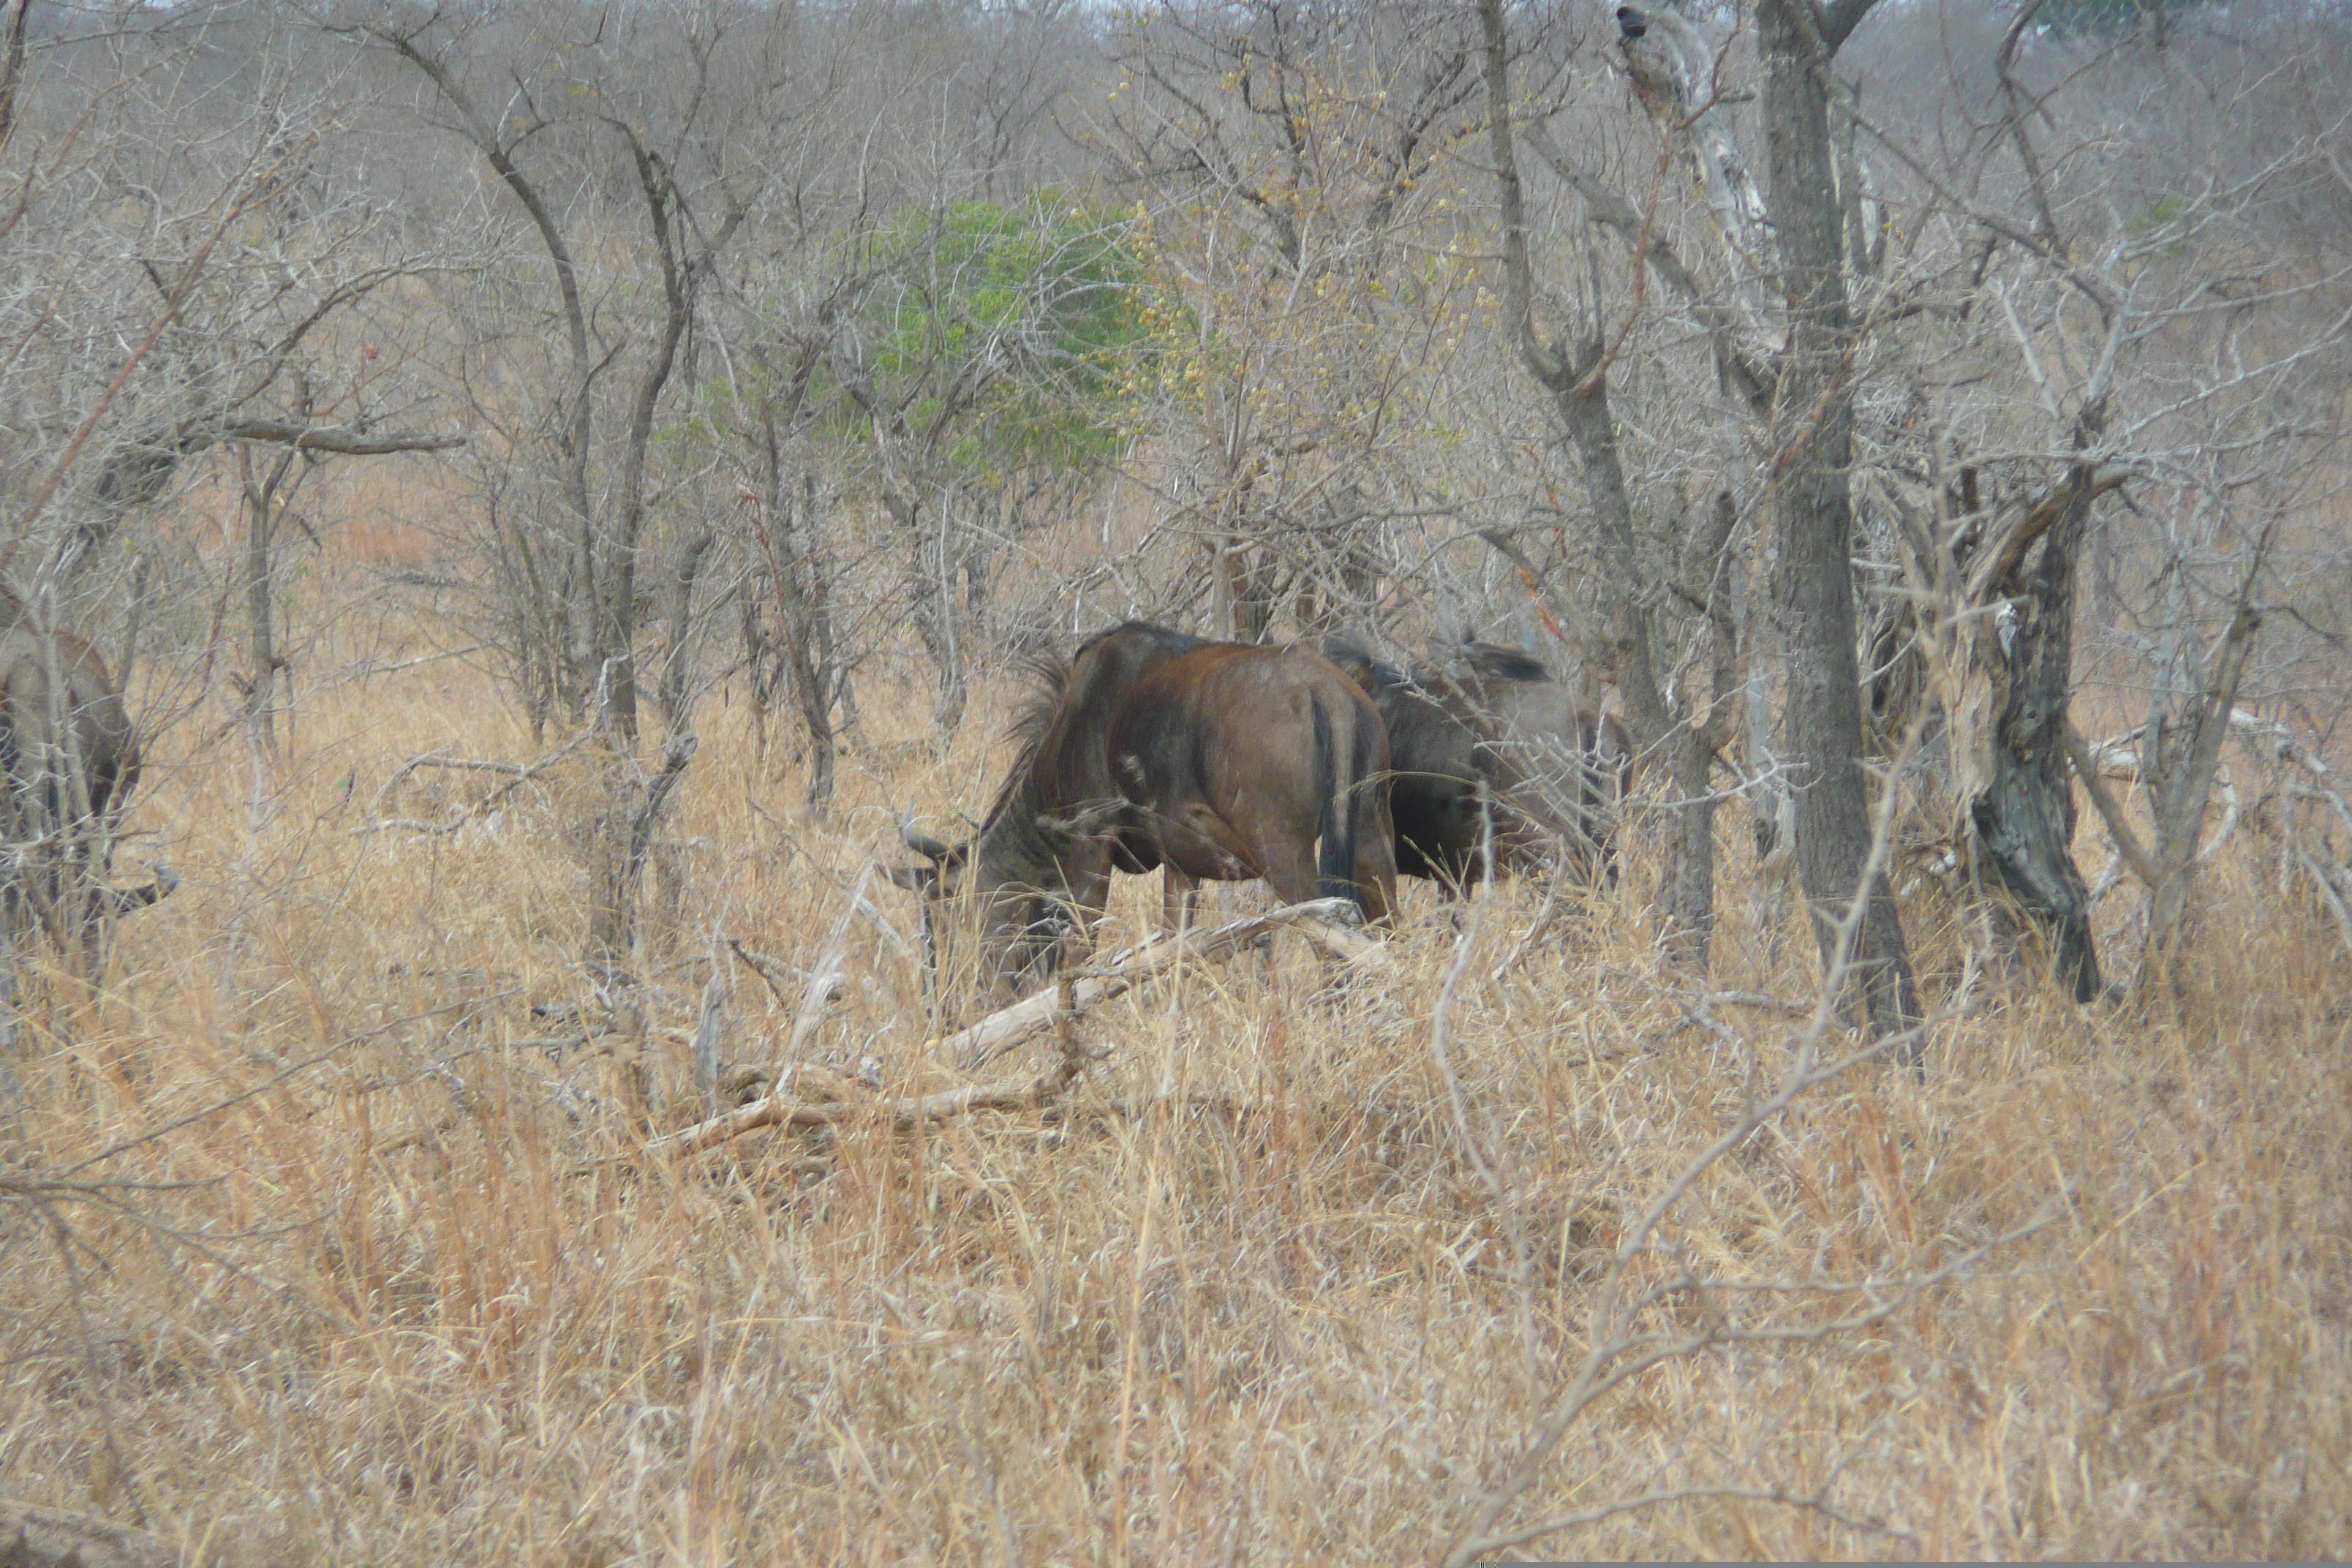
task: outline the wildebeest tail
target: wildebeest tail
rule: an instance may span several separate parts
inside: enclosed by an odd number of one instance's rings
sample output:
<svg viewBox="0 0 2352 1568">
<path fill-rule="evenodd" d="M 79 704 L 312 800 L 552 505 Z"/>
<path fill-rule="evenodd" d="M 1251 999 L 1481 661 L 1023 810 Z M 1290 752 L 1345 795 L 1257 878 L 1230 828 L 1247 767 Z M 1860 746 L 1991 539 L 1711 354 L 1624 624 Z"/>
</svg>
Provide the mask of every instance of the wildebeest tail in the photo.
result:
<svg viewBox="0 0 2352 1568">
<path fill-rule="evenodd" d="M 1350 730 L 1343 759 L 1332 731 L 1332 717 L 1319 697 L 1312 700 L 1316 779 L 1320 805 L 1318 826 L 1318 894 L 1327 898 L 1348 898 L 1362 908 L 1362 893 L 1358 880 L 1359 838 L 1362 815 L 1360 800 L 1365 785 L 1380 769 L 1378 725 L 1365 722 L 1365 715 L 1351 709 L 1346 715 Z"/>
<path fill-rule="evenodd" d="M 1320 695 L 1310 698 L 1315 784 L 1318 801 L 1318 896 L 1326 898 L 1357 898 L 1354 881 L 1354 816 L 1351 789 L 1340 774 L 1330 715 Z"/>
</svg>

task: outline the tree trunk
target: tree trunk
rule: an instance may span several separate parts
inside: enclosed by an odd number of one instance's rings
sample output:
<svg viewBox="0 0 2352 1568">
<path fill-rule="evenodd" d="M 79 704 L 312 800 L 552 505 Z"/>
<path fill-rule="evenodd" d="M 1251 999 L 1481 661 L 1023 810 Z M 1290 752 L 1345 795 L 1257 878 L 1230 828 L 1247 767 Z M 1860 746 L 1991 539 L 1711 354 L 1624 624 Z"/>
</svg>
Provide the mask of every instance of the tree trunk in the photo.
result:
<svg viewBox="0 0 2352 1568">
<path fill-rule="evenodd" d="M 771 646 L 766 636 L 760 584 L 764 578 L 770 581 L 770 593 L 774 592 L 772 577 L 764 568 L 755 568 L 738 595 L 738 608 L 744 666 L 748 678 L 748 701 L 753 726 L 755 750 L 763 766 L 767 761 L 769 742 L 767 721 L 773 693 L 769 676 Z"/>
<path fill-rule="evenodd" d="M 697 529 L 680 542 L 671 575 L 664 615 L 669 642 L 664 655 L 660 695 L 666 730 L 674 736 L 688 726 L 693 700 L 691 623 L 695 588 L 699 570 L 716 537 L 708 526 Z"/>
<path fill-rule="evenodd" d="M 2160 717 L 2151 727 L 2149 744 L 2158 843 L 2156 861 L 2159 879 L 2150 893 L 2146 962 L 2162 972 L 2172 966 L 2184 931 L 2207 804 L 2220 766 L 2220 754 L 2261 616 L 2249 603 L 2255 572 L 2252 569 L 2205 688 L 2199 692 L 2177 749 L 2171 720 Z M 2258 570 L 2262 552 L 2258 547 L 2254 564 Z"/>
<path fill-rule="evenodd" d="M 264 750 L 274 759 L 278 753 L 276 711 L 277 675 L 284 664 L 277 650 L 274 620 L 272 544 L 272 516 L 279 489 L 298 454 L 289 449 L 276 459 L 266 477 L 256 477 L 250 444 L 239 443 L 237 459 L 247 526 L 245 574 L 251 669 L 246 703 L 247 725 Z"/>
<path fill-rule="evenodd" d="M 148 605 L 152 563 L 145 554 L 134 557 L 131 565 L 128 598 L 128 614 L 118 654 L 111 669 L 118 691 L 128 697 L 131 689 L 140 633 Z"/>
<path fill-rule="evenodd" d="M 587 961 L 612 980 L 623 973 L 635 944 L 637 908 L 654 837 L 685 768 L 698 747 L 691 730 L 671 738 L 658 773 L 646 779 L 617 733 L 600 725 L 590 745 L 590 763 L 598 795 L 587 816 L 587 861 L 591 879 Z"/>
<path fill-rule="evenodd" d="M 1911 1028 L 1922 1016 L 1905 940 L 1884 869 L 1864 880 L 1872 845 L 1872 822 L 1864 773 L 1851 550 L 1851 405 L 1845 380 L 1853 337 L 1844 284 L 1843 216 L 1836 184 L 1829 100 L 1830 52 L 1815 31 L 1817 13 L 1802 0 L 1764 0 L 1758 12 L 1769 173 L 1768 204 L 1780 249 L 1783 291 L 1791 310 L 1789 347 L 1772 410 L 1771 464 L 1781 554 L 1778 584 L 1788 660 L 1786 731 L 1796 795 L 1794 855 L 1826 963 L 1841 921 L 1858 895 L 1866 900 L 1851 957 L 1868 1027 L 1881 1037 Z"/>
<path fill-rule="evenodd" d="M 1705 975 L 1710 962 L 1715 876 L 1711 775 L 1713 750 L 1704 726 L 1691 726 L 1658 687 L 1653 652 L 1653 629 L 1634 536 L 1633 516 L 1605 373 L 1570 362 L 1553 385 L 1555 406 L 1577 447 L 1612 577 L 1612 673 L 1638 754 L 1659 757 L 1667 777 L 1665 864 L 1660 899 L 1666 951 L 1694 974 Z M 1597 341 L 1588 346 L 1596 366 L 1601 348 Z"/>
<path fill-rule="evenodd" d="M 1691 975 L 1706 976 L 1710 960 L 1716 871 L 1713 834 L 1717 803 L 1712 789 L 1713 750 L 1706 734 L 1686 722 L 1675 726 L 1665 739 L 1664 762 L 1671 797 L 1665 811 L 1667 825 L 1664 880 L 1660 900 L 1666 918 L 1665 942 L 1668 951 Z"/>
<path fill-rule="evenodd" d="M 886 507 L 905 535 L 908 550 L 910 620 L 934 668 L 938 684 L 934 702 L 933 724 L 942 733 L 950 733 L 961 720 L 967 695 L 958 637 L 955 584 L 959 562 L 950 542 L 951 517 L 944 495 L 933 509 L 939 513 L 935 525 L 925 516 L 926 504 L 909 499 L 898 487 L 886 485 L 883 494 Z"/>
<path fill-rule="evenodd" d="M 827 585 L 823 569 L 818 491 L 814 474 L 803 474 L 797 500 L 789 504 L 786 547 L 777 590 L 784 622 L 787 667 L 793 697 L 800 711 L 809 749 L 810 771 L 805 804 L 820 818 L 826 813 L 835 787 L 836 743 L 832 717 L 836 684 Z"/>
<path fill-rule="evenodd" d="M 635 765 L 620 737 L 599 726 L 586 746 L 589 797 L 583 821 L 588 891 L 586 962 L 608 981 L 626 969 L 634 947 L 635 884 L 627 866 L 628 826 L 633 793 L 627 777 Z"/>
<path fill-rule="evenodd" d="M 1217 547 L 1215 587 L 1221 609 L 1216 617 L 1225 640 L 1254 645 L 1264 641 L 1272 619 L 1269 575 L 1262 547 L 1255 551 L 1247 537 L 1233 533 L 1222 539 Z"/>
<path fill-rule="evenodd" d="M 1995 731 L 1990 784 L 1969 804 L 1979 844 L 2007 889 L 2050 930 L 2055 970 L 2078 1003 L 2095 1000 L 2103 987 L 2092 930 L 2090 895 L 2071 852 L 2077 809 L 2063 742 L 2072 681 L 2072 637 L 2077 560 L 2091 509 L 2086 489 L 2070 500 L 2042 543 L 2021 613 L 2004 640 L 2009 676 L 2006 700 Z"/>
</svg>

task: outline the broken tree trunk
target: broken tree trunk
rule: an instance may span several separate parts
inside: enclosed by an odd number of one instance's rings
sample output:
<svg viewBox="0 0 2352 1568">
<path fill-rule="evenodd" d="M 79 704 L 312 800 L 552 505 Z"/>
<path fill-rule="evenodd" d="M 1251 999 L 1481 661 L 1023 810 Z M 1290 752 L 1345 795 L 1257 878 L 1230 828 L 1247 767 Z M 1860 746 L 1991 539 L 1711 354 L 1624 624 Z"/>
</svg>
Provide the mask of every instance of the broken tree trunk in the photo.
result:
<svg viewBox="0 0 2352 1568">
<path fill-rule="evenodd" d="M 849 932 L 877 867 L 869 861 L 853 889 L 812 971 L 788 1040 L 787 1055 L 795 1057 L 815 1033 L 832 1000 L 847 985 L 845 965 Z"/>
<path fill-rule="evenodd" d="M 1913 621 L 1930 689 L 1947 728 L 1951 832 L 1958 853 L 1971 857 L 2050 936 L 2054 971 L 2077 1002 L 2093 1001 L 2104 989 L 2091 924 L 2093 899 L 2070 850 L 2076 813 L 2067 747 L 2076 563 L 2093 502 L 2121 482 L 2121 476 L 2084 461 L 2048 489 L 1987 520 L 1971 510 L 1946 517 L 1941 500 L 1934 516 L 1893 497 L 1916 606 Z"/>
<path fill-rule="evenodd" d="M 2075 567 L 2095 490 L 2087 467 L 2060 489 L 2060 515 L 2050 529 L 2021 602 L 2005 634 L 1995 636 L 2007 667 L 2003 704 L 1991 739 L 1990 778 L 1968 804 L 1979 843 L 2006 889 L 2050 930 L 2054 971 L 2077 1003 L 2093 1002 L 2104 989 L 2092 928 L 2090 892 L 2071 853 L 2076 810 L 2063 739 L 2072 689 L 2072 647 Z"/>
</svg>

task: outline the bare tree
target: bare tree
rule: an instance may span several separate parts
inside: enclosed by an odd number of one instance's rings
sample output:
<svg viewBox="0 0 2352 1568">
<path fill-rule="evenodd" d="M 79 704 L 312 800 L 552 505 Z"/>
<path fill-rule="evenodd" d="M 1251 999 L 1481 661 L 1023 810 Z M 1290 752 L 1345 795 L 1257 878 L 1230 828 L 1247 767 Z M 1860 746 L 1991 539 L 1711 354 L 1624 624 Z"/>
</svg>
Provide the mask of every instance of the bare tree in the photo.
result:
<svg viewBox="0 0 2352 1568">
<path fill-rule="evenodd" d="M 618 963 L 632 948 L 634 906 L 656 820 L 693 747 L 690 729 L 675 732 L 661 765 L 650 773 L 637 764 L 639 581 L 658 498 L 654 439 L 706 281 L 741 228 L 764 184 L 754 147 L 732 142 L 730 129 L 757 123 L 764 104 L 788 79 L 781 53 L 790 18 L 739 18 L 719 12 L 676 18 L 656 11 L 611 24 L 583 16 L 583 35 L 530 38 L 529 58 L 509 67 L 507 100 L 492 108 L 480 95 L 488 76 L 480 27 L 434 11 L 416 17 L 384 12 L 362 22 L 331 22 L 333 30 L 395 58 L 429 82 L 451 132 L 484 159 L 523 215 L 555 289 L 548 311 L 559 353 L 532 389 L 525 455 L 545 464 L 562 524 L 538 536 L 559 541 L 528 572 L 545 599 L 538 622 L 562 638 L 540 655 L 560 700 L 599 735 L 599 784 L 584 830 L 592 889 L 588 952 L 596 963 Z M 561 200 L 547 181 L 604 177 L 628 192 L 646 249 L 654 309 L 643 314 L 593 308 L 579 241 L 582 225 L 605 214 Z M 646 89 L 638 50 L 675 49 L 675 80 Z M 668 576 L 688 584 L 708 540 L 688 529 Z"/>
<path fill-rule="evenodd" d="M 1165 300 L 1154 348 L 1169 372 L 1153 423 L 1151 484 L 1209 561 L 1193 596 L 1221 636 L 1258 641 L 1287 608 L 1304 631 L 1391 617 L 1395 597 L 1420 595 L 1417 567 L 1434 552 L 1404 521 L 1459 515 L 1458 462 L 1428 436 L 1451 421 L 1447 399 L 1475 381 L 1462 343 L 1475 335 L 1476 270 L 1458 250 L 1461 193 L 1448 155 L 1476 125 L 1477 36 L 1465 13 L 1412 4 L 1338 8 L 1265 4 L 1223 8 L 1170 3 L 1131 19 L 1115 44 L 1122 79 L 1104 113 L 1101 140 L 1119 178 L 1148 203 L 1152 288 Z"/>
<path fill-rule="evenodd" d="M 1636 519 L 1608 375 L 1630 324 L 1604 319 L 1596 250 L 1580 321 L 1549 340 L 1534 319 L 1534 272 L 1514 139 L 1507 29 L 1501 0 L 1481 0 L 1492 157 L 1501 204 L 1506 330 L 1531 374 L 1548 394 L 1578 454 L 1607 576 L 1601 591 L 1608 628 L 1591 660 L 1610 675 L 1624 700 L 1626 721 L 1640 752 L 1663 763 L 1666 778 L 1668 836 L 1664 909 L 1668 945 L 1688 966 L 1704 974 L 1709 959 L 1715 883 L 1713 763 L 1717 752 L 1735 731 L 1739 644 L 1730 610 L 1737 505 L 1727 489 L 1695 523 L 1685 508 L 1646 528 Z M 1689 660 L 1700 678 L 1675 682 L 1661 677 Z M 1664 542 L 1664 575 L 1649 571 Z"/>
<path fill-rule="evenodd" d="M 1832 109 L 1836 53 L 1876 0 L 1844 0 L 1821 10 L 1806 0 L 1760 0 L 1757 13 L 1769 162 L 1767 210 L 1778 247 L 1778 293 L 1789 302 L 1789 347 L 1774 382 L 1769 463 L 1781 554 L 1776 593 L 1787 657 L 1786 727 L 1795 790 L 1795 858 L 1825 955 L 1837 928 L 1836 905 L 1862 888 L 1867 907 L 1855 938 L 1855 977 L 1873 1028 L 1883 1034 L 1910 1028 L 1922 1016 L 1905 939 L 1885 874 L 1864 882 L 1869 818 L 1853 572 L 1851 364 L 1860 344 L 1847 289 L 1849 205 L 1842 194 Z M 1847 192 L 1856 192 L 1859 172 L 1848 170 Z"/>
<path fill-rule="evenodd" d="M 2175 50 L 2199 51 L 2220 80 L 2252 48 L 2176 29 L 2168 45 L 2097 44 L 2105 71 L 2074 70 L 2084 47 L 2042 37 L 2033 4 L 2012 15 L 1991 49 L 1986 132 L 1958 158 L 1931 156 L 1893 126 L 1862 122 L 1907 177 L 1919 243 L 1909 259 L 1923 308 L 1904 331 L 1912 383 L 1900 414 L 1869 433 L 1871 481 L 1911 592 L 1885 625 L 1912 637 L 1948 748 L 1939 802 L 1965 864 L 2050 931 L 2056 969 L 2079 1001 L 2105 987 L 2092 926 L 2094 898 L 2073 858 L 2075 781 L 2086 785 L 2125 863 L 2148 886 L 2145 974 L 2168 968 L 2183 930 L 2207 812 L 2253 658 L 2266 584 L 2278 584 L 2278 551 L 2336 433 L 2303 413 L 2321 362 L 2347 322 L 2339 269 L 2281 247 L 2279 208 L 2331 186 L 2325 126 L 2304 137 L 2245 136 L 2234 158 L 2119 141 L 2112 97 L 2168 92 Z M 2134 768 L 2148 787 L 2151 841 L 2143 848 L 2067 714 L 2078 681 L 2077 613 L 2086 558 L 2103 537 L 2109 613 L 2129 619 L 2091 643 L 2099 662 L 2143 669 L 2150 699 Z M 2279 117 L 2266 69 L 2214 102 L 2221 122 L 2266 127 Z M 2162 519 L 2123 551 L 2113 541 L 2131 522 Z"/>
</svg>

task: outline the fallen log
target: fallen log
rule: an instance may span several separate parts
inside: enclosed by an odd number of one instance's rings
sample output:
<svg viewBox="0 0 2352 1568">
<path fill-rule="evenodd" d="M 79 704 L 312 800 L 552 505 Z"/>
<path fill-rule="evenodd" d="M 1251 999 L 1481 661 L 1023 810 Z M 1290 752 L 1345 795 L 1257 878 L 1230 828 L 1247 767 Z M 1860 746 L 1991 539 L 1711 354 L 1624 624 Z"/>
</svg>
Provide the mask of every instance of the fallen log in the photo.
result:
<svg viewBox="0 0 2352 1568">
<path fill-rule="evenodd" d="M 178 1568 L 184 1562 L 194 1563 L 165 1539 L 103 1519 L 0 1500 L 0 1568 Z"/>
<path fill-rule="evenodd" d="M 809 1102 L 788 1099 L 792 1076 L 780 1080 L 779 1091 L 762 1100 L 647 1142 L 647 1152 L 676 1155 L 696 1154 L 760 1129 L 785 1126 L 813 1128 L 885 1118 L 902 1128 L 979 1110 L 1021 1110 L 1046 1103 L 1076 1076 L 1084 1059 L 1067 1052 L 1049 1069 L 1020 1079 L 966 1086 L 925 1096 L 884 1101 Z"/>
<path fill-rule="evenodd" d="M 888 1101 L 814 1102 L 792 1097 L 793 1071 L 788 1068 L 767 1097 L 646 1143 L 647 1152 L 676 1155 L 698 1153 L 757 1130 L 780 1126 L 815 1128 L 886 1117 L 902 1128 L 974 1110 L 1025 1109 L 1047 1103 L 1075 1079 L 1085 1063 L 1067 1030 L 1077 1016 L 1188 960 L 1217 958 L 1278 929 L 1297 929 L 1327 952 L 1357 964 L 1386 962 L 1381 943 L 1343 923 L 1357 909 L 1349 900 L 1329 899 L 1294 905 L 1202 931 L 1161 932 L 950 1037 L 931 1043 L 926 1052 L 951 1056 L 961 1067 L 977 1067 L 1052 1028 L 1064 1029 L 1063 1049 L 1053 1065 L 1034 1074 Z"/>
<path fill-rule="evenodd" d="M 1238 950 L 1277 929 L 1295 928 L 1329 955 L 1350 963 L 1385 963 L 1387 952 L 1379 942 L 1344 922 L 1358 916 L 1356 905 L 1344 899 L 1324 899 L 1293 905 L 1204 931 L 1160 933 L 1113 954 L 1073 977 L 1074 1011 L 1079 1013 L 1120 994 L 1185 959 L 1213 959 Z M 1051 1027 L 1057 1014 L 1058 988 L 1036 994 L 932 1045 L 929 1051 L 950 1057 L 961 1069 L 975 1068 Z"/>
</svg>

